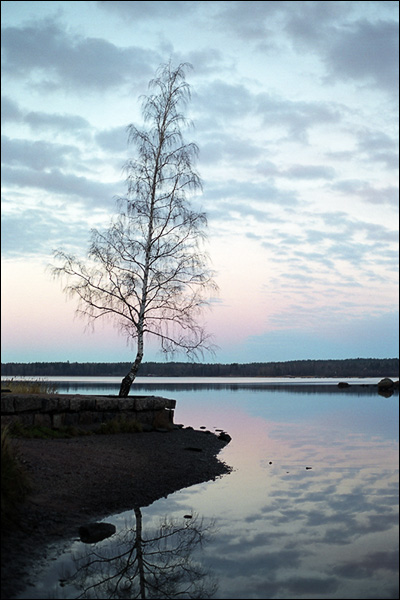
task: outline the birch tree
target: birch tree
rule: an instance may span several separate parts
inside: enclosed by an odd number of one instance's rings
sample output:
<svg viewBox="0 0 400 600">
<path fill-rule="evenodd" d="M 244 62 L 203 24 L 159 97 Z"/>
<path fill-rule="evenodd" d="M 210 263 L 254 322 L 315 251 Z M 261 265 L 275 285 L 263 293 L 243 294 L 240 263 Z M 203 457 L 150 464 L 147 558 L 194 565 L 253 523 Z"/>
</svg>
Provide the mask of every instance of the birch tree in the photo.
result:
<svg viewBox="0 0 400 600">
<path fill-rule="evenodd" d="M 190 88 L 185 78 L 186 64 L 181 64 L 174 70 L 169 63 L 159 69 L 154 80 L 149 83 L 149 93 L 143 100 L 142 109 L 144 127 L 140 129 L 133 124 L 128 126 L 128 140 L 136 149 L 135 157 L 127 162 L 127 196 L 119 199 L 119 211 L 106 231 L 92 230 L 91 241 L 86 258 L 81 260 L 62 251 L 55 252 L 56 259 L 62 263 L 52 268 L 55 276 L 67 276 L 66 292 L 78 299 L 77 312 L 93 323 L 100 318 L 109 318 L 136 347 L 136 355 L 129 371 L 121 382 L 119 396 L 126 397 L 136 376 L 144 354 L 145 343 L 150 336 L 157 338 L 164 352 L 169 353 L 179 350 L 193 358 L 206 349 L 211 349 L 210 338 L 198 320 L 216 287 L 204 247 L 206 236 L 206 214 L 193 209 L 191 199 L 201 188 L 201 181 L 193 166 L 199 150 L 195 143 L 186 143 L 182 132 L 188 123 L 182 111 L 190 99 Z"/>
</svg>

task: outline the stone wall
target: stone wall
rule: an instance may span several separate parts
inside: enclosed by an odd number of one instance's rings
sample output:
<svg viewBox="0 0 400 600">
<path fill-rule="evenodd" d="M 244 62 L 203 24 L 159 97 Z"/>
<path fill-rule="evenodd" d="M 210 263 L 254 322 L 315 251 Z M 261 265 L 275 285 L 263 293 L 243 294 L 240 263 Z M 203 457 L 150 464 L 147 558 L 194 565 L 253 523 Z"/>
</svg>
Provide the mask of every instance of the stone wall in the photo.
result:
<svg viewBox="0 0 400 600">
<path fill-rule="evenodd" d="M 73 426 L 84 429 L 93 428 L 116 418 L 139 422 L 145 429 L 160 428 L 173 428 L 174 410 L 177 401 L 155 396 L 132 396 L 125 398 L 112 396 L 50 394 L 27 394 L 1 393 L 1 425 L 17 422 L 29 426 L 39 425 L 56 429 L 68 426 Z"/>
</svg>

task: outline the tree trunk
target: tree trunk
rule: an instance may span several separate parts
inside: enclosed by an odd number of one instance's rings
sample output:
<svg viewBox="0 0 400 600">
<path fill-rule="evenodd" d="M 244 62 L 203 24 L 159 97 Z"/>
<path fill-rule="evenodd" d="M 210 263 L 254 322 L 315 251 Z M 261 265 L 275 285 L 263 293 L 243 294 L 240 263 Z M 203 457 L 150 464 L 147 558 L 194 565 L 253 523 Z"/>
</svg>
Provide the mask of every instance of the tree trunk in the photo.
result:
<svg viewBox="0 0 400 600">
<path fill-rule="evenodd" d="M 130 370 L 126 376 L 122 380 L 120 387 L 119 393 L 119 397 L 127 397 L 130 391 L 130 389 L 135 378 L 143 357 L 143 341 L 142 336 L 139 336 L 139 346 L 136 358 Z"/>
<path fill-rule="evenodd" d="M 132 380 L 129 372 L 122 380 L 120 387 L 119 393 L 119 397 L 127 397 L 129 393 L 131 386 L 133 382 L 133 378 Z"/>
</svg>

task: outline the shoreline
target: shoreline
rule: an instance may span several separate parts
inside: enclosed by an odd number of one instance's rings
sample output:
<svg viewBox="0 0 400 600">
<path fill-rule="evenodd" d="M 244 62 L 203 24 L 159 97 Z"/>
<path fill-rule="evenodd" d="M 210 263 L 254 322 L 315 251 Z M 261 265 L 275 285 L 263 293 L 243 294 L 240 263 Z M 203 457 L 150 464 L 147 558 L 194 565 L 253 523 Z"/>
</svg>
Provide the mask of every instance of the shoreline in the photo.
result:
<svg viewBox="0 0 400 600">
<path fill-rule="evenodd" d="M 157 500 L 181 489 L 216 479 L 231 472 L 231 468 L 216 457 L 227 444 L 210 431 L 200 431 L 187 427 L 164 432 L 121 433 L 61 439 L 37 439 L 13 438 L 12 442 L 18 456 L 32 483 L 32 490 L 24 504 L 19 507 L 18 524 L 2 532 L 1 546 L 2 556 L 2 575 L 1 598 L 13 598 L 29 585 L 30 575 L 35 564 L 46 559 L 46 548 L 55 542 L 61 543 L 78 535 L 79 527 L 113 514 L 138 507 L 148 506 Z"/>
</svg>

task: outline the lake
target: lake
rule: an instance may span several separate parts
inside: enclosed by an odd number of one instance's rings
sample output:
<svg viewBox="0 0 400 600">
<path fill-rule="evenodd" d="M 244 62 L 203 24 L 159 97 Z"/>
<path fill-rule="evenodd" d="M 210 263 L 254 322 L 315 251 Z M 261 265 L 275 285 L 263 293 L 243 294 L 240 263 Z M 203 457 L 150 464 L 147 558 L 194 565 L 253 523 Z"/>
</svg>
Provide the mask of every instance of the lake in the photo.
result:
<svg viewBox="0 0 400 600">
<path fill-rule="evenodd" d="M 150 393 L 176 399 L 175 423 L 229 432 L 232 439 L 218 456 L 234 470 L 217 480 L 183 489 L 146 507 L 108 516 L 104 521 L 116 525 L 116 534 L 94 545 L 72 540 L 55 549 L 50 565 L 38 576 L 39 582 L 19 598 L 141 598 L 145 590 L 147 598 L 286 599 L 370 599 L 398 598 L 398 522 L 399 412 L 398 391 L 390 397 L 379 396 L 375 385 L 379 379 L 349 380 L 350 388 L 337 388 L 338 380 L 180 379 L 138 378 L 131 393 Z M 118 394 L 120 378 L 57 378 L 60 393 Z"/>
</svg>

